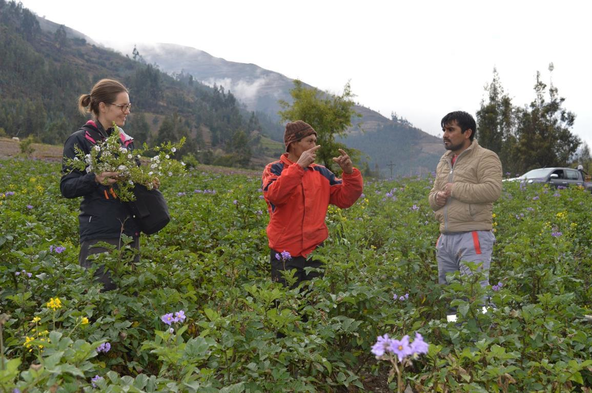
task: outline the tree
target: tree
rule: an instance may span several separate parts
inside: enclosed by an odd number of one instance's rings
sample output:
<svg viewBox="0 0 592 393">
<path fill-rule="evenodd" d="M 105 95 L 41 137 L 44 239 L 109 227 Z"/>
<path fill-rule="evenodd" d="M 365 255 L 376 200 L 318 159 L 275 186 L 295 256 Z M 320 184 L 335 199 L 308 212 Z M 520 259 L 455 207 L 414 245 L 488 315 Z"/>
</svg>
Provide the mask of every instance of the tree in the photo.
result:
<svg viewBox="0 0 592 393">
<path fill-rule="evenodd" d="M 176 113 L 172 116 L 166 116 L 163 121 L 160 127 L 155 141 L 157 145 L 168 142 L 175 142 L 179 141 L 177 129 L 178 123 L 178 116 Z"/>
<path fill-rule="evenodd" d="M 31 11 L 25 8 L 22 8 L 22 4 L 19 2 L 18 8 L 22 9 L 21 14 L 21 20 L 20 29 L 23 34 L 28 41 L 32 42 L 41 31 L 41 29 L 36 17 Z"/>
<path fill-rule="evenodd" d="M 140 53 L 135 45 L 134 46 L 132 53 L 132 56 L 133 60 L 139 62 L 143 64 L 147 64 L 146 63 L 143 57 Z"/>
<path fill-rule="evenodd" d="M 235 163 L 241 166 L 245 167 L 249 164 L 252 154 L 247 134 L 242 130 L 238 130 L 232 137 L 231 147 L 229 150 L 233 152 Z"/>
<path fill-rule="evenodd" d="M 354 96 L 351 91 L 349 81 L 345 86 L 342 95 L 338 96 L 331 95 L 314 88 L 306 88 L 300 80 L 294 80 L 294 88 L 289 92 L 293 100 L 292 104 L 282 100 L 278 101 L 283 110 L 278 113 L 283 121 L 290 121 L 303 120 L 312 126 L 317 131 L 318 144 L 323 147 L 317 151 L 317 157 L 327 168 L 331 168 L 333 163 L 332 158 L 339 155 L 338 149 L 346 149 L 345 145 L 335 141 L 337 136 L 345 137 L 347 128 L 352 125 L 352 116 L 362 116 L 353 110 L 355 104 L 352 99 Z M 347 149 L 352 160 L 359 157 L 359 151 L 351 149 Z"/>
<path fill-rule="evenodd" d="M 581 142 L 579 137 L 571 133 L 570 128 L 574 125 L 575 115 L 562 107 L 565 99 L 558 95 L 558 90 L 551 82 L 549 88 L 542 81 L 538 71 L 534 88 L 536 96 L 533 102 L 523 108 L 515 107 L 501 85 L 497 72 L 494 68 L 493 82 L 485 87 L 488 94 L 488 103 L 482 102 L 481 107 L 477 114 L 477 139 L 481 145 L 498 153 L 505 171 L 513 174 L 523 173 L 536 167 L 565 166 L 570 163 Z M 549 72 L 554 71 L 552 62 L 549 67 Z"/>
<path fill-rule="evenodd" d="M 480 145 L 497 153 L 506 171 L 515 171 L 515 147 L 516 141 L 514 130 L 516 119 L 515 115 L 516 111 L 509 96 L 505 93 L 500 81 L 499 75 L 494 67 L 493 74 L 493 81 L 484 87 L 488 94 L 488 103 L 481 101 L 481 108 L 476 112 L 477 122 L 476 136 Z"/>
<path fill-rule="evenodd" d="M 519 110 L 517 118 L 517 143 L 516 150 L 520 159 L 520 168 L 522 172 L 538 167 L 559 166 L 566 166 L 581 143 L 580 138 L 570 132 L 570 128 L 574 125 L 575 115 L 562 107 L 566 98 L 559 97 L 557 88 L 551 83 L 548 90 L 549 100 L 546 100 L 547 86 L 541 79 L 540 72 L 537 72 L 536 83 L 534 87 L 536 94 L 535 100 L 528 106 Z M 549 67 L 549 72 L 554 71 L 552 62 Z"/>
<path fill-rule="evenodd" d="M 144 144 L 144 143 L 149 144 L 150 142 L 150 127 L 143 112 L 133 115 L 128 123 L 131 131 L 136 142 L 136 146 L 140 146 Z"/>
<path fill-rule="evenodd" d="M 581 147 L 578 151 L 574 160 L 577 164 L 582 165 L 587 173 L 591 173 L 592 167 L 592 158 L 588 144 L 584 142 Z"/>
<path fill-rule="evenodd" d="M 64 25 L 60 25 L 54 34 L 54 39 L 58 48 L 59 52 L 61 52 L 63 48 L 67 46 L 67 33 L 65 29 Z"/>
</svg>

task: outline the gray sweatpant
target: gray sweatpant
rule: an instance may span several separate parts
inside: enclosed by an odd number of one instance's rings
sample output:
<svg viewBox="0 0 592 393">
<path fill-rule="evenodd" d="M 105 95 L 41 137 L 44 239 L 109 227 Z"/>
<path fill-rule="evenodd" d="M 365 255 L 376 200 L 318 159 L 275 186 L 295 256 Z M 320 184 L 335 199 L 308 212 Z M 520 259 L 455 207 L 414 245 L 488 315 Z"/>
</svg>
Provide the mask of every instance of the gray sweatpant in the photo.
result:
<svg viewBox="0 0 592 393">
<path fill-rule="evenodd" d="M 480 262 L 486 278 L 480 282 L 482 287 L 489 285 L 489 272 L 493 246 L 495 242 L 495 237 L 492 231 L 473 231 L 471 232 L 463 232 L 448 234 L 441 234 L 436 246 L 437 251 L 436 254 L 438 265 L 438 278 L 440 284 L 447 284 L 446 275 L 455 272 L 460 271 L 461 275 L 467 274 L 471 274 L 471 272 L 464 262 Z"/>
</svg>

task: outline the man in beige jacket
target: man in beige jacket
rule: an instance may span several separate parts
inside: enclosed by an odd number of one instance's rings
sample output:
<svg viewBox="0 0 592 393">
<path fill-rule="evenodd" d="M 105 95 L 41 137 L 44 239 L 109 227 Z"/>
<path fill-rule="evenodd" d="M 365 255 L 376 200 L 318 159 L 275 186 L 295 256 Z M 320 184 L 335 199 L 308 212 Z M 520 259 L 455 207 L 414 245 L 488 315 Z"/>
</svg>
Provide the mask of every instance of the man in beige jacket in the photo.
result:
<svg viewBox="0 0 592 393">
<path fill-rule="evenodd" d="M 489 285 L 488 276 L 495 237 L 492 231 L 492 215 L 493 203 L 501 196 L 502 182 L 502 166 L 497 154 L 480 146 L 475 138 L 476 124 L 474 118 L 466 112 L 458 111 L 447 114 L 441 121 L 444 145 L 447 151 L 438 163 L 433 187 L 429 195 L 429 202 L 440 224 L 441 235 L 437 243 L 437 255 L 439 283 L 446 284 L 446 275 L 459 270 L 463 274 L 471 274 L 464 262 L 480 263 L 486 278 L 481 283 L 482 287 Z"/>
</svg>

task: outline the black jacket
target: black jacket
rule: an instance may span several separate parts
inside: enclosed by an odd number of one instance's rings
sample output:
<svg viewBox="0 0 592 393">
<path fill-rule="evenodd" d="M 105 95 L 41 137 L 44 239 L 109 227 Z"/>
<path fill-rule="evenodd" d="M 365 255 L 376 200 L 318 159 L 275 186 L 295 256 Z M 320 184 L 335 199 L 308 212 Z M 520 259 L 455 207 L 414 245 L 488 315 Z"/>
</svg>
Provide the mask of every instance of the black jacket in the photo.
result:
<svg viewBox="0 0 592 393">
<path fill-rule="evenodd" d="M 98 184 L 95 180 L 95 174 L 69 169 L 64 159 L 62 167 L 62 174 L 60 185 L 62 195 L 67 198 L 83 197 L 80 207 L 79 223 L 80 235 L 80 241 L 102 239 L 115 239 L 120 237 L 123 228 L 123 233 L 129 236 L 138 236 L 140 231 L 128 208 L 127 204 L 118 199 L 115 192 L 110 187 Z M 102 141 L 113 132 L 112 128 L 105 131 L 99 122 L 90 121 L 80 129 L 72 134 L 65 142 L 63 156 L 71 159 L 76 156 L 75 148 L 76 144 L 85 154 L 90 153 L 91 149 L 95 143 Z M 128 149 L 133 150 L 133 139 L 129 138 L 122 142 Z"/>
</svg>

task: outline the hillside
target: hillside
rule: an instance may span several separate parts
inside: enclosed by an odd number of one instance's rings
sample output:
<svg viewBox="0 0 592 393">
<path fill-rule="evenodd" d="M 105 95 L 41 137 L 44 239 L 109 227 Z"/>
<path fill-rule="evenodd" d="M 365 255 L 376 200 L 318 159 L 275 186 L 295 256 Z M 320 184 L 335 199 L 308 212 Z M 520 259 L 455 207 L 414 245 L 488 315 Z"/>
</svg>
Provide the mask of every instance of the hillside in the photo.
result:
<svg viewBox="0 0 592 393">
<path fill-rule="evenodd" d="M 261 68 L 254 64 L 238 63 L 215 57 L 203 51 L 194 48 L 171 44 L 138 45 L 141 55 L 147 62 L 157 64 L 160 69 L 173 75 L 190 75 L 197 80 L 209 86 L 221 86 L 230 91 L 251 110 L 267 114 L 272 120 L 279 119 L 277 113 L 280 109 L 278 99 L 291 102 L 290 91 L 293 87 L 293 80 L 279 73 Z M 386 118 L 379 113 L 357 104 L 355 109 L 362 116 L 348 132 L 349 137 L 343 140 L 348 146 L 362 150 L 372 170 L 377 164 L 383 176 L 390 176 L 390 167 L 394 168 L 393 174 L 406 175 L 410 173 L 422 173 L 433 170 L 443 151 L 441 139 L 428 134 L 404 121 Z M 282 133 L 270 134 L 275 140 L 281 140 Z"/>
<path fill-rule="evenodd" d="M 108 77 L 122 81 L 129 89 L 134 106 L 125 128 L 139 143 L 159 144 L 167 140 L 188 139 L 181 155 L 192 155 L 203 163 L 229 166 L 258 167 L 275 158 L 281 150 L 281 143 L 266 142 L 266 135 L 277 133 L 282 126 L 269 120 L 266 115 L 247 110 L 233 95 L 222 87 L 213 88 L 188 78 L 175 78 L 161 71 L 155 66 L 96 45 L 93 40 L 71 29 L 38 17 L 19 3 L 0 0 L 0 136 L 25 138 L 31 136 L 36 142 L 59 145 L 87 119 L 77 111 L 77 102 L 80 94 L 88 93 L 97 80 Z"/>
<path fill-rule="evenodd" d="M 0 0 L 0 125 L 0 136 L 33 137 L 36 142 L 59 145 L 86 119 L 78 111 L 76 105 L 79 95 L 88 92 L 97 80 L 107 77 L 121 80 L 129 89 L 134 108 L 124 128 L 140 143 L 158 144 L 166 140 L 188 139 L 181 155 L 190 155 L 205 164 L 259 168 L 282 153 L 283 128 L 277 114 L 280 99 L 289 101 L 293 81 L 282 74 L 263 69 L 253 64 L 236 63 L 217 58 L 197 49 L 171 45 L 140 46 L 130 57 L 97 45 L 93 39 L 71 29 L 36 16 L 33 12 L 12 1 Z M 389 119 L 367 108 L 356 106 L 356 111 L 362 114 L 361 123 L 350 129 L 346 144 L 361 151 L 371 170 L 379 169 L 382 175 L 405 174 L 432 170 L 442 151 L 440 140 L 398 119 Z"/>
</svg>

